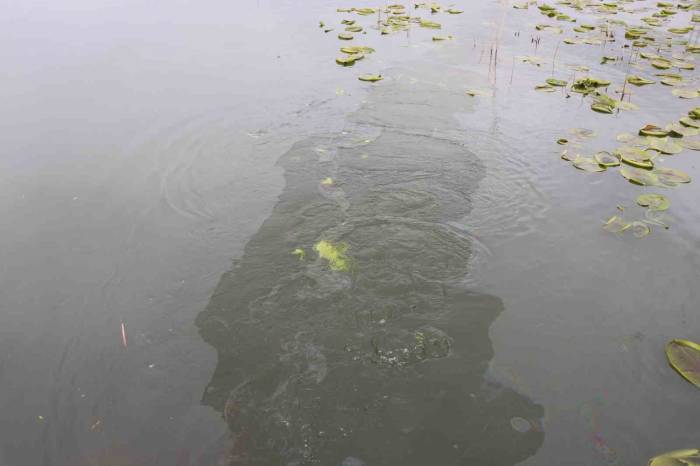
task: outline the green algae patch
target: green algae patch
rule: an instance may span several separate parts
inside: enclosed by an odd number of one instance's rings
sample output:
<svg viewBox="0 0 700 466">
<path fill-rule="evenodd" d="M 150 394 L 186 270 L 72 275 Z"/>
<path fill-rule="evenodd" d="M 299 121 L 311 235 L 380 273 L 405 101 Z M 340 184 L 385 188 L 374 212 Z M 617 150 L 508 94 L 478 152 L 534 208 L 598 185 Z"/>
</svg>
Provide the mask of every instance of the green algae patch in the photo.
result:
<svg viewBox="0 0 700 466">
<path fill-rule="evenodd" d="M 314 245 L 314 250 L 318 252 L 320 258 L 328 261 L 331 270 L 336 271 L 344 272 L 349 271 L 351 262 L 349 257 L 345 254 L 348 248 L 348 245 L 344 243 L 339 243 L 335 244 L 329 241 L 322 240 Z"/>
</svg>

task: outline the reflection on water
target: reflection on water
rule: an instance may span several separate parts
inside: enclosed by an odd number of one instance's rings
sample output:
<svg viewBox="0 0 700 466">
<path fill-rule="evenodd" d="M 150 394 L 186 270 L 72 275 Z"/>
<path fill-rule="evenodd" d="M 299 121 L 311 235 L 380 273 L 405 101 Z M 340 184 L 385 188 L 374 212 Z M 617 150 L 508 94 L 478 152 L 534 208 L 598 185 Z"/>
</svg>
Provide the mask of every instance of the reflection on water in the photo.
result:
<svg viewBox="0 0 700 466">
<path fill-rule="evenodd" d="M 369 100 L 350 118 L 345 132 L 302 140 L 281 158 L 287 185 L 271 215 L 247 245 L 243 257 L 223 277 L 197 322 L 203 338 L 218 351 L 218 365 L 202 399 L 222 413 L 233 433 L 232 464 L 417 465 L 482 464 L 511 465 L 534 454 L 544 438 L 536 427 L 543 409 L 511 389 L 485 383 L 484 374 L 493 353 L 488 328 L 504 307 L 498 297 L 470 292 L 460 285 L 468 272 L 471 240 L 466 232 L 448 225 L 470 213 L 470 196 L 485 173 L 480 160 L 467 149 L 451 115 L 456 111 L 454 84 L 465 76 L 444 70 L 394 71 L 395 80 L 374 89 Z M 352 264 L 348 272 L 334 272 L 312 249 L 320 240 L 345 244 Z M 306 258 L 291 254 L 297 247 L 306 250 Z M 531 419 L 533 428 L 523 428 Z"/>
</svg>

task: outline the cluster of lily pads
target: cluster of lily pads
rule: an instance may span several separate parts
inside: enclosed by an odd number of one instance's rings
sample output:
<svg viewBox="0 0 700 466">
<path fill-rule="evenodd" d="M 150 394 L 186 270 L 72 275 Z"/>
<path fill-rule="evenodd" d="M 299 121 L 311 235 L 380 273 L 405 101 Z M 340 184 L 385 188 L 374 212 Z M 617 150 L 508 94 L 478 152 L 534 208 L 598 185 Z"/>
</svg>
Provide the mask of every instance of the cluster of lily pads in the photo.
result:
<svg viewBox="0 0 700 466">
<path fill-rule="evenodd" d="M 570 146 L 561 153 L 561 158 L 570 162 L 577 169 L 593 173 L 604 172 L 615 167 L 619 167 L 619 174 L 635 185 L 665 188 L 672 188 L 692 181 L 687 173 L 675 168 L 665 167 L 659 165 L 663 158 L 681 153 L 684 149 L 700 150 L 700 131 L 700 108 L 694 108 L 676 123 L 671 123 L 662 128 L 651 124 L 645 126 L 639 130 L 638 134 L 622 133 L 617 136 L 617 140 L 622 144 L 612 151 L 599 151 L 590 158 L 571 151 L 580 147 L 579 140 L 593 136 L 592 132 L 579 129 L 574 130 L 575 138 L 571 141 L 563 138 L 558 140 L 557 144 Z M 667 197 L 660 194 L 642 194 L 637 199 L 637 204 L 647 208 L 644 220 L 628 222 L 620 214 L 613 216 L 605 223 L 604 228 L 608 231 L 620 233 L 630 230 L 638 237 L 646 236 L 650 231 L 648 224 L 669 228 L 663 220 L 661 213 L 669 208 L 670 203 Z"/>
<path fill-rule="evenodd" d="M 381 35 L 388 35 L 396 32 L 409 30 L 414 25 L 424 28 L 433 29 L 442 29 L 442 24 L 426 18 L 410 14 L 406 6 L 399 4 L 393 4 L 383 8 L 337 8 L 337 13 L 355 14 L 361 17 L 365 17 L 377 15 L 377 22 L 371 26 L 379 31 Z M 373 48 L 365 46 L 351 45 L 339 48 L 342 55 L 336 58 L 336 63 L 342 66 L 351 66 L 368 55 L 375 52 Z M 366 27 L 358 24 L 358 19 L 346 18 L 341 20 L 340 25 L 344 30 L 337 35 L 339 40 L 348 41 L 354 40 L 357 34 L 367 34 Z M 453 14 L 460 14 L 464 11 L 450 7 L 446 8 L 435 2 L 413 4 L 413 11 L 427 11 L 432 15 L 440 13 Z M 381 81 L 383 77 L 379 74 L 363 74 L 357 77 L 360 81 L 373 82 Z M 432 37 L 432 41 L 442 41 L 452 39 L 451 35 L 445 36 L 437 35 Z M 318 25 L 326 33 L 333 31 L 334 27 L 328 27 L 322 20 Z"/>
<path fill-rule="evenodd" d="M 640 24 L 629 24 L 615 16 L 620 13 L 636 13 L 654 10 L 645 6 L 635 8 L 635 1 L 618 1 L 600 2 L 592 0 L 561 0 L 556 7 L 545 3 L 541 4 L 531 1 L 513 4 L 514 8 L 523 9 L 535 4 L 543 16 L 557 20 L 555 24 L 541 23 L 534 26 L 538 31 L 562 34 L 566 31 L 563 23 L 577 23 L 576 19 L 560 9 L 569 8 L 573 11 L 582 11 L 602 17 L 598 24 L 580 24 L 572 27 L 573 36 L 565 37 L 562 42 L 569 45 L 603 45 L 619 41 L 615 33 L 615 25 L 624 28 L 624 43 L 621 48 L 629 50 L 628 66 L 635 68 L 635 73 L 627 76 L 619 99 L 604 93 L 602 88 L 607 88 L 611 83 L 605 79 L 606 85 L 598 85 L 593 88 L 580 86 L 580 82 L 573 82 L 570 90 L 593 96 L 591 110 L 603 113 L 613 113 L 617 110 L 630 110 L 636 107 L 624 102 L 626 84 L 642 86 L 660 83 L 667 86 L 673 86 L 672 94 L 681 98 L 700 98 L 700 89 L 693 83 L 687 83 L 681 72 L 695 69 L 692 54 L 700 53 L 700 46 L 689 42 L 684 36 L 694 31 L 694 23 L 700 22 L 700 14 L 693 14 L 688 25 L 681 27 L 670 27 L 664 30 L 663 26 L 679 12 L 700 9 L 697 3 L 682 3 L 658 2 L 653 14 L 639 18 Z M 553 78 L 535 89 L 553 93 L 557 87 L 565 88 L 569 85 L 568 81 Z M 616 62 L 628 59 L 622 55 L 602 55 L 601 63 Z M 636 70 L 648 70 L 655 74 L 647 76 L 640 75 Z"/>
</svg>

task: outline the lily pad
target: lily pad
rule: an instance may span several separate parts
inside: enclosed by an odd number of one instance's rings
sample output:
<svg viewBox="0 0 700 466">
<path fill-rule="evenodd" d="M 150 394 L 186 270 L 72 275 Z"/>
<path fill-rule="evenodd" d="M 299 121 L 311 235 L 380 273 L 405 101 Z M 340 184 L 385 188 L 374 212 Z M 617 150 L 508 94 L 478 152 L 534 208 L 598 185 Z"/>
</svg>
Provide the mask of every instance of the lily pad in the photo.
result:
<svg viewBox="0 0 700 466">
<path fill-rule="evenodd" d="M 654 173 L 641 169 L 633 167 L 622 167 L 620 170 L 620 174 L 630 182 L 636 184 L 646 186 L 652 186 L 660 184 L 658 178 Z"/>
<path fill-rule="evenodd" d="M 650 62 L 650 64 L 654 67 L 658 69 L 669 69 L 672 67 L 672 63 L 668 60 L 664 59 L 655 59 Z"/>
<path fill-rule="evenodd" d="M 606 231 L 614 233 L 622 233 L 630 227 L 630 223 L 624 220 L 622 217 L 615 215 L 606 221 L 603 227 Z"/>
<path fill-rule="evenodd" d="M 649 466 L 695 466 L 700 464 L 700 450 L 696 449 L 687 449 L 683 450 L 679 450 L 668 452 L 650 459 L 648 465 Z M 667 355 L 668 353 L 668 345 L 667 347 Z"/>
<path fill-rule="evenodd" d="M 627 78 L 627 82 L 634 85 L 639 86 L 647 85 L 656 83 L 654 82 L 656 81 L 650 80 L 636 75 L 632 75 Z"/>
<path fill-rule="evenodd" d="M 680 375 L 695 386 L 700 387 L 700 345 L 692 341 L 679 339 L 675 339 L 668 343 L 665 350 L 668 361 L 672 368 Z M 700 460 L 697 449 L 693 453 Z M 683 462 L 679 464 L 694 464 Z M 666 463 L 657 463 L 661 465 Z"/>
<path fill-rule="evenodd" d="M 581 170 L 593 173 L 594 172 L 601 172 L 606 170 L 606 168 L 598 163 L 594 158 L 584 157 L 578 156 L 573 162 L 573 166 Z"/>
<path fill-rule="evenodd" d="M 666 210 L 670 207 L 670 202 L 668 198 L 660 194 L 655 194 L 652 193 L 648 194 L 643 194 L 637 197 L 636 201 L 639 206 L 647 207 L 652 210 L 661 211 Z"/>
<path fill-rule="evenodd" d="M 354 35 L 346 32 L 347 33 L 340 33 L 338 34 L 338 38 L 342 40 L 350 40 L 354 39 Z"/>
<path fill-rule="evenodd" d="M 591 105 L 591 109 L 597 112 L 602 113 L 610 114 L 614 113 L 614 109 L 615 107 L 605 103 L 599 102 L 595 102 Z"/>
<path fill-rule="evenodd" d="M 680 141 L 680 145 L 681 145 L 685 148 L 696 151 L 700 151 L 700 139 L 689 139 L 685 138 Z"/>
<path fill-rule="evenodd" d="M 421 19 L 419 24 L 421 27 L 428 28 L 437 29 L 441 29 L 441 24 L 429 20 L 423 19 Z"/>
<path fill-rule="evenodd" d="M 355 64 L 355 62 L 363 58 L 364 58 L 364 54 L 359 53 L 357 54 L 353 54 L 340 57 L 336 57 L 336 63 L 343 66 L 351 66 Z"/>
<path fill-rule="evenodd" d="M 547 79 L 546 80 L 547 84 L 551 86 L 563 87 L 567 85 L 567 81 L 551 78 Z"/>
<path fill-rule="evenodd" d="M 700 97 L 700 93 L 697 89 L 683 88 L 672 89 L 672 94 L 678 97 L 686 99 L 691 99 Z"/>
<path fill-rule="evenodd" d="M 639 130 L 639 134 L 644 136 L 663 137 L 668 136 L 669 132 L 657 126 L 652 124 L 648 124 Z"/>
<path fill-rule="evenodd" d="M 694 120 L 688 117 L 681 117 L 679 121 L 681 124 L 687 127 L 698 128 L 700 128 L 700 121 Z"/>
<path fill-rule="evenodd" d="M 678 137 L 688 137 L 695 136 L 700 134 L 700 130 L 698 128 L 691 126 L 686 126 L 678 123 L 675 123 L 667 125 L 666 129 L 669 130 L 671 136 Z"/>
<path fill-rule="evenodd" d="M 641 238 L 647 236 L 650 232 L 650 228 L 644 223 L 640 221 L 635 221 L 630 224 L 630 229 L 632 230 L 633 234 L 636 238 Z"/>
<path fill-rule="evenodd" d="M 670 140 L 666 138 L 650 138 L 648 149 L 657 151 L 663 154 L 670 155 L 677 154 L 682 152 L 683 148 L 680 144 L 674 141 Z"/>
<path fill-rule="evenodd" d="M 358 76 L 358 79 L 362 81 L 371 82 L 375 82 L 383 80 L 383 77 L 380 75 L 368 74 L 365 74 Z"/>
<path fill-rule="evenodd" d="M 662 185 L 669 186 L 675 186 L 680 183 L 691 183 L 691 177 L 686 173 L 680 170 L 671 168 L 662 167 L 656 169 L 652 172 L 657 178 Z"/>
<path fill-rule="evenodd" d="M 595 154 L 594 157 L 597 163 L 602 166 L 607 167 L 611 167 L 620 165 L 620 160 L 612 154 L 606 151 L 600 151 Z"/>
</svg>

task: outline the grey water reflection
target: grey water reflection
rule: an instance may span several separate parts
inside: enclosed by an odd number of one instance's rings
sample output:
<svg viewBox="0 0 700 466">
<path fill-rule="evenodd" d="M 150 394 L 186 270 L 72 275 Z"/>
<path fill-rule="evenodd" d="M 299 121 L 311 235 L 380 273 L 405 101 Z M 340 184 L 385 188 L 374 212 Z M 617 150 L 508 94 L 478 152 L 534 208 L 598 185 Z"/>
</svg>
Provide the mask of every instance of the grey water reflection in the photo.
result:
<svg viewBox="0 0 700 466">
<path fill-rule="evenodd" d="M 469 149 L 451 114 L 458 110 L 454 99 L 461 72 L 431 69 L 418 66 L 392 72 L 393 80 L 375 88 L 368 99 L 347 121 L 345 132 L 310 137 L 294 145 L 279 161 L 285 172 L 286 187 L 272 213 L 248 243 L 242 258 L 222 277 L 205 310 L 196 318 L 202 337 L 218 351 L 218 364 L 202 400 L 222 413 L 233 435 L 230 464 L 417 465 L 512 465 L 533 455 L 542 443 L 541 407 L 513 390 L 485 382 L 484 375 L 493 353 L 488 329 L 504 307 L 499 297 L 469 291 L 461 284 L 469 271 L 471 241 L 468 233 L 450 224 L 470 214 L 470 197 L 485 174 L 482 163 Z M 333 271 L 312 249 L 320 240 L 347 244 L 352 266 L 348 272 Z M 530 427 L 517 432 L 510 423 L 515 416 L 531 421 Z M 307 251 L 304 259 L 290 253 L 299 247 Z"/>
</svg>

